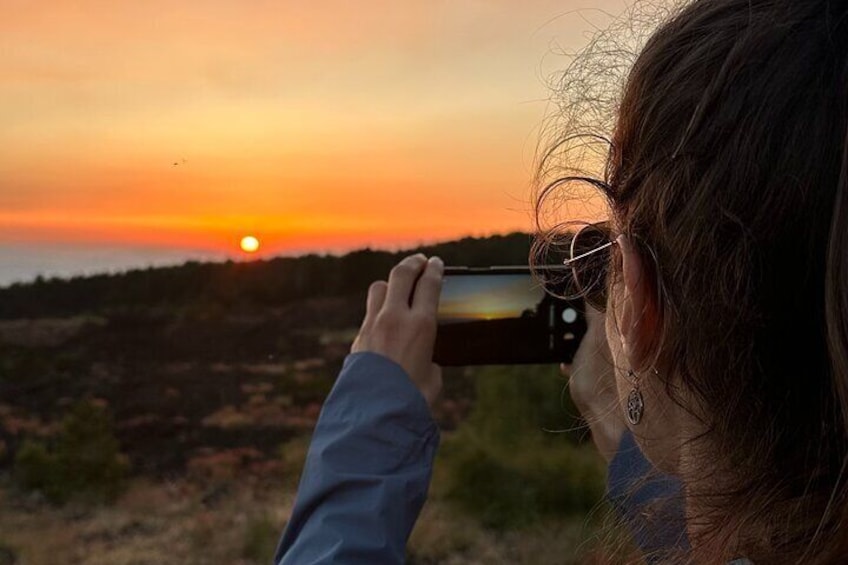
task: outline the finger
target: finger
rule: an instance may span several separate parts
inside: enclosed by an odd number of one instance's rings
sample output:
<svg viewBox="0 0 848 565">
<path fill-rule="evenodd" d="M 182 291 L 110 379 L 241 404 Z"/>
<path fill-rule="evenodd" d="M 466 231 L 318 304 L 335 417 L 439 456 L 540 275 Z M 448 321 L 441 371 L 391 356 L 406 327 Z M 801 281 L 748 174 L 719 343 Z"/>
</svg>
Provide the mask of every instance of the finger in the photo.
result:
<svg viewBox="0 0 848 565">
<path fill-rule="evenodd" d="M 422 269 L 426 264 L 426 257 L 420 253 L 415 255 L 409 256 L 398 263 L 392 270 L 389 277 L 387 294 L 384 305 L 388 307 L 401 308 L 409 308 L 409 302 L 415 282 L 420 274 Z"/>
<path fill-rule="evenodd" d="M 366 303 L 366 313 L 365 320 L 368 321 L 374 319 L 382 307 L 385 301 L 388 287 L 386 281 L 381 280 L 377 281 L 374 281 L 369 287 Z"/>
<path fill-rule="evenodd" d="M 571 363 L 560 363 L 559 367 L 560 369 L 561 374 L 565 376 L 569 376 L 571 374 L 573 366 Z"/>
<path fill-rule="evenodd" d="M 356 352 L 367 347 L 368 334 L 381 307 L 385 299 L 387 287 L 387 283 L 381 280 L 375 281 L 369 286 L 366 302 L 366 313 L 359 331 L 352 344 L 351 348 L 351 352 Z"/>
<path fill-rule="evenodd" d="M 441 291 L 443 278 L 444 264 L 440 258 L 435 256 L 430 258 L 427 262 L 426 268 L 416 284 L 413 297 L 412 310 L 418 311 L 430 315 L 435 316 L 437 312 Z"/>
</svg>

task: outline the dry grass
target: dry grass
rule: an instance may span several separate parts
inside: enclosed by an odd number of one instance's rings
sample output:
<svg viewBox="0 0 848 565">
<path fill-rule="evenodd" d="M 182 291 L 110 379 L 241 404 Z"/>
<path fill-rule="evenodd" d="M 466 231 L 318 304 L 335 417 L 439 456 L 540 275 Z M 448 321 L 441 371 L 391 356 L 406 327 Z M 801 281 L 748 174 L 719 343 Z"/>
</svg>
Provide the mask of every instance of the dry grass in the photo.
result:
<svg viewBox="0 0 848 565">
<path fill-rule="evenodd" d="M 247 564 L 257 562 L 245 556 L 245 543 L 254 537 L 252 529 L 258 524 L 269 522 L 281 530 L 290 511 L 291 495 L 278 488 L 251 486 L 236 489 L 225 485 L 212 489 L 202 490 L 187 482 L 155 483 L 137 480 L 114 507 L 91 509 L 76 507 L 57 509 L 38 503 L 13 501 L 4 493 L 0 513 L 0 530 L 3 534 L 3 543 L 17 551 L 21 562 L 30 565 L 54 564 L 60 555 L 62 562 L 86 565 L 140 565 L 224 563 Z M 267 551 L 272 551 L 275 540 L 270 540 Z"/>
<path fill-rule="evenodd" d="M 19 562 L 29 565 L 52 565 L 60 555 L 62 562 L 95 565 L 239 564 L 270 563 L 275 544 L 290 515 L 293 498 L 310 439 L 305 433 L 281 446 L 275 470 L 253 471 L 243 458 L 251 454 L 240 449 L 211 453 L 204 462 L 215 473 L 187 473 L 186 478 L 161 483 L 138 478 L 112 507 L 87 508 L 74 505 L 59 509 L 0 487 L 0 547 L 12 547 L 18 554 Z M 594 535 L 598 520 L 589 521 L 581 517 L 542 520 L 531 527 L 501 533 L 482 527 L 477 520 L 459 511 L 445 500 L 446 467 L 436 464 L 429 498 L 415 527 L 409 543 L 409 564 L 414 565 L 506 564 L 529 563 L 536 565 L 597 562 Z M 277 477 L 273 482 L 261 477 Z"/>
<path fill-rule="evenodd" d="M 106 324 L 106 320 L 95 317 L 78 316 L 70 318 L 28 319 L 6 320 L 0 321 L 0 343 L 4 344 L 31 347 L 55 347 L 63 344 L 80 333 L 84 329 L 89 326 L 102 326 Z"/>
<path fill-rule="evenodd" d="M 114 507 L 92 509 L 69 507 L 59 509 L 0 493 L 0 528 L 2 544 L 16 549 L 21 563 L 32 565 L 52 565 L 60 555 L 62 562 L 84 565 L 142 565 L 227 563 L 238 564 L 269 563 L 276 540 L 290 514 L 293 491 L 292 486 L 221 484 L 203 489 L 187 481 L 159 483 L 138 479 Z M 484 529 L 472 519 L 455 511 L 438 497 L 433 497 L 425 506 L 409 543 L 410 563 L 455 565 L 532 563 L 537 565 L 581 563 L 586 533 L 581 521 L 548 521 L 530 529 L 500 534 Z"/>
</svg>

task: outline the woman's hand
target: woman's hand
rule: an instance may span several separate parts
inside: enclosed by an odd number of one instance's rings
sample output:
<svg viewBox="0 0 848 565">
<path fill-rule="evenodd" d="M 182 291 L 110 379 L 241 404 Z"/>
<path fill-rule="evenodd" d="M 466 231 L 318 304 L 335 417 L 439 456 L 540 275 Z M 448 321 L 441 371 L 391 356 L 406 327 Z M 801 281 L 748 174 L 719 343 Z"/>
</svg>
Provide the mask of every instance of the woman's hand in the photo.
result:
<svg viewBox="0 0 848 565">
<path fill-rule="evenodd" d="M 576 352 L 571 364 L 560 364 L 563 375 L 570 376 L 568 387 L 573 401 L 590 426 L 594 443 L 608 462 L 616 452 L 626 426 L 620 404 L 613 362 L 606 336 L 605 323 L 605 315 L 587 305 L 586 310 L 588 329 Z"/>
<path fill-rule="evenodd" d="M 370 351 L 384 355 L 403 367 L 431 407 L 442 389 L 441 367 L 432 362 L 437 325 L 436 315 L 441 289 L 444 265 L 438 257 L 427 258 L 421 253 L 404 258 L 392 269 L 388 281 L 376 281 L 369 287 L 365 317 L 359 332 L 352 345 L 351 352 Z"/>
</svg>

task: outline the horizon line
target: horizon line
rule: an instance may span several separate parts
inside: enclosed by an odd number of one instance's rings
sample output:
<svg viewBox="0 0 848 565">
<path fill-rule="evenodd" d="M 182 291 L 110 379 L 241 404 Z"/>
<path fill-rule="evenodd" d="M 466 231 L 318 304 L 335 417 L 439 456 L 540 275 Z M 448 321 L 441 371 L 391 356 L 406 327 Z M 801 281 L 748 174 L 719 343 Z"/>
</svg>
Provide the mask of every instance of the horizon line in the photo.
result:
<svg viewBox="0 0 848 565">
<path fill-rule="evenodd" d="M 521 235 L 531 237 L 533 232 L 515 230 L 480 235 L 469 234 L 456 237 L 431 240 L 420 240 L 415 243 L 402 241 L 395 245 L 378 244 L 367 244 L 349 248 L 331 248 L 297 249 L 289 253 L 273 253 L 265 256 L 260 252 L 253 257 L 243 254 L 239 257 L 234 257 L 232 253 L 187 248 L 186 252 L 206 255 L 195 258 L 189 257 L 170 261 L 166 259 L 161 262 L 149 262 L 145 265 L 99 269 L 83 272 L 60 274 L 41 272 L 29 278 L 0 283 L 0 290 L 35 284 L 39 281 L 46 282 L 57 282 L 91 278 L 101 276 L 120 276 L 136 272 L 160 269 L 177 268 L 192 264 L 209 265 L 239 264 L 246 265 L 269 262 L 281 259 L 295 259 L 313 256 L 341 258 L 358 252 L 383 252 L 393 254 L 413 253 L 422 248 L 439 246 L 471 239 L 475 240 L 516 236 Z M 117 246 L 113 249 L 161 251 L 179 251 L 159 246 Z M 12 248 L 33 246 L 32 242 L 22 242 L 18 246 L 7 242 L 0 242 L 0 247 Z M 59 242 L 49 244 L 60 247 L 88 249 L 93 246 L 81 246 Z"/>
</svg>

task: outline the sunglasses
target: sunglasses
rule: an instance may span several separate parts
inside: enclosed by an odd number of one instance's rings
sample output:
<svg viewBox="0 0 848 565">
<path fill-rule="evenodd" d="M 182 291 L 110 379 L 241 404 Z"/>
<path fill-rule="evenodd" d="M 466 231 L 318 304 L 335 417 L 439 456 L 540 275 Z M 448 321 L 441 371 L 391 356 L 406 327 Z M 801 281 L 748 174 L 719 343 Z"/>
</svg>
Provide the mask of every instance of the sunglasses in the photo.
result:
<svg viewBox="0 0 848 565">
<path fill-rule="evenodd" d="M 616 243 L 610 222 L 605 221 L 586 225 L 576 232 L 571 240 L 569 250 L 569 258 L 562 263 L 571 268 L 575 293 L 583 298 L 587 304 L 602 312 L 606 312 L 608 296 L 608 276 L 612 260 L 612 251 Z"/>
</svg>

